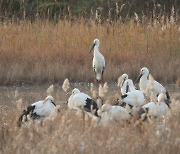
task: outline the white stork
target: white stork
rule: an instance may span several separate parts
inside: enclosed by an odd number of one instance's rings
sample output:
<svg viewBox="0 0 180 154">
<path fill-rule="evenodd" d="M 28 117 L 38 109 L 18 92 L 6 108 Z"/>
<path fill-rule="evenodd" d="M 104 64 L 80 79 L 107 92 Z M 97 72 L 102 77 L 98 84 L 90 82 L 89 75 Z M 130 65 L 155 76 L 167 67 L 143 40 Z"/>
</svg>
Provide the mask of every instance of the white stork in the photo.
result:
<svg viewBox="0 0 180 154">
<path fill-rule="evenodd" d="M 164 90 L 163 93 L 161 93 L 158 97 L 158 102 L 150 102 L 146 104 L 143 106 L 142 107 L 141 112 L 140 110 L 141 114 L 144 113 L 149 114 L 155 118 L 165 115 L 170 108 L 170 101 L 171 100 L 167 99 L 166 93 Z"/>
<path fill-rule="evenodd" d="M 94 49 L 93 65 L 94 72 L 95 72 L 97 82 L 103 81 L 103 75 L 105 67 L 105 59 L 103 55 L 99 52 L 99 48 L 100 42 L 98 39 L 96 39 L 93 41 L 93 45 L 90 51 L 90 52 Z"/>
<path fill-rule="evenodd" d="M 130 113 L 126 110 L 127 109 L 120 106 L 112 106 L 109 104 L 104 104 L 100 110 L 98 110 L 98 115 L 100 116 L 101 120 L 104 123 L 102 124 L 107 124 L 112 121 L 117 121 L 117 122 L 125 120 L 129 120 L 131 117 L 131 113 Z"/>
<path fill-rule="evenodd" d="M 54 102 L 54 98 L 52 96 L 48 96 L 44 99 L 46 100 L 42 100 L 34 103 L 27 107 L 27 109 L 23 111 L 22 115 L 19 118 L 18 124 L 20 127 L 22 122 L 24 115 L 25 117 L 25 121 L 27 121 L 27 115 L 29 115 L 32 120 L 33 118 L 33 120 L 47 117 L 53 112 L 56 107 L 56 104 Z"/>
<path fill-rule="evenodd" d="M 144 93 L 149 97 L 150 97 L 152 101 L 151 95 L 152 97 L 152 93 L 154 97 L 155 94 L 156 97 L 161 93 L 164 91 L 165 91 L 165 88 L 158 82 L 154 80 L 152 76 L 151 75 L 151 80 L 149 80 L 149 70 L 145 67 L 144 67 L 140 70 L 140 74 L 136 81 L 137 83 L 140 80 L 139 84 L 140 90 Z M 167 99 L 170 99 L 169 93 L 166 91 Z"/>
<path fill-rule="evenodd" d="M 121 96 L 123 104 L 122 105 L 122 106 L 126 106 L 127 103 L 130 107 L 136 106 L 137 107 L 141 106 L 144 102 L 144 95 L 142 91 L 138 90 L 136 90 L 132 80 L 131 79 L 127 79 L 124 84 L 125 84 L 126 88 L 126 94 Z"/>
<path fill-rule="evenodd" d="M 90 112 L 92 112 L 92 110 L 94 111 L 94 115 L 98 116 L 97 113 L 98 107 L 96 102 L 92 100 L 92 98 L 88 95 L 82 92 L 80 92 L 80 90 L 76 88 L 72 90 L 72 94 L 69 98 L 67 104 L 68 102 L 68 107 L 72 109 L 78 110 L 79 109 L 83 109 L 83 111 Z"/>
</svg>

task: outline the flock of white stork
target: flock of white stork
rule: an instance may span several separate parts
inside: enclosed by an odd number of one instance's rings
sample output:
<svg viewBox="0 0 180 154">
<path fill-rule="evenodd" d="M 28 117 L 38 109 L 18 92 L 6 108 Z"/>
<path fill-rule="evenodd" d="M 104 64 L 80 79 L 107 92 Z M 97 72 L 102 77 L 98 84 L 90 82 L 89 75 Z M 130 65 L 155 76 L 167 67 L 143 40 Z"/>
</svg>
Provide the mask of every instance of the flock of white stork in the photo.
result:
<svg viewBox="0 0 180 154">
<path fill-rule="evenodd" d="M 168 92 L 159 82 L 155 81 L 151 74 L 149 72 L 148 68 L 144 67 L 140 70 L 140 74 L 135 83 L 139 83 L 139 91 L 135 86 L 132 80 L 128 78 L 128 74 L 124 74 L 118 78 L 118 86 L 120 87 L 121 99 L 119 99 L 117 104 L 112 105 L 105 103 L 103 105 L 103 100 L 99 101 L 100 97 L 96 100 L 92 99 L 89 95 L 82 92 L 78 89 L 74 88 L 67 102 L 67 106 L 71 109 L 76 110 L 80 110 L 89 115 L 98 121 L 105 121 L 107 124 L 109 121 L 130 120 L 133 116 L 133 111 L 134 107 L 138 111 L 139 119 L 146 120 L 148 115 L 155 118 L 165 115 L 170 108 L 170 97 Z M 19 125 L 28 121 L 28 117 L 33 120 L 40 120 L 48 117 L 51 113 L 55 111 L 56 105 L 52 96 L 47 96 L 44 100 L 36 102 L 27 107 L 23 112 L 18 121 Z M 99 51 L 99 45 L 100 43 L 98 39 L 93 40 L 93 45 L 90 51 L 91 52 L 94 48 L 93 67 L 96 77 L 98 83 L 103 80 L 103 74 L 105 67 L 105 60 L 103 55 Z"/>
</svg>

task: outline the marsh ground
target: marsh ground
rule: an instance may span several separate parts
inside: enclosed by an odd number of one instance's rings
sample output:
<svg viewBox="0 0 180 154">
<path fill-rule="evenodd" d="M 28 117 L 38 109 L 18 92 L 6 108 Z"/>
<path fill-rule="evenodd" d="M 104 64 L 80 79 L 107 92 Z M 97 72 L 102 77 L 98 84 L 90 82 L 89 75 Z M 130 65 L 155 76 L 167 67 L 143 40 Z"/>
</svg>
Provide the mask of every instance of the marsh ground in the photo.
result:
<svg viewBox="0 0 180 154">
<path fill-rule="evenodd" d="M 84 153 L 160 153 L 178 153 L 180 150 L 180 92 L 179 84 L 180 80 L 180 27 L 178 21 L 165 21 L 163 19 L 142 23 L 133 19 L 126 22 L 121 22 L 97 24 L 95 21 L 81 19 L 76 22 L 65 20 L 60 21 L 56 24 L 46 21 L 38 20 L 34 23 L 26 21 L 15 22 L 11 21 L 4 22 L 0 24 L 0 64 L 0 135 L 0 153 L 6 153 L 10 154 L 19 153 Z M 68 110 L 65 103 L 69 96 L 61 89 L 61 84 L 65 78 L 69 78 L 71 82 L 78 82 L 71 85 L 71 90 L 76 87 L 85 92 L 91 95 L 90 90 L 90 84 L 86 83 L 94 81 L 94 74 L 92 68 L 92 55 L 88 53 L 94 38 L 99 38 L 101 42 L 100 49 L 106 60 L 106 67 L 104 80 L 108 82 L 109 90 L 106 96 L 115 99 L 119 91 L 117 87 L 114 83 L 121 74 L 126 73 L 134 80 L 143 66 L 148 67 L 154 78 L 165 85 L 172 97 L 171 111 L 165 116 L 147 123 L 141 123 L 134 121 L 130 123 L 112 123 L 106 127 L 100 126 L 93 126 L 89 120 L 84 121 L 80 113 L 79 117 L 75 112 Z M 50 83 L 55 83 L 55 89 L 52 95 L 55 99 L 56 104 L 60 106 L 60 113 L 44 121 L 36 123 L 32 122 L 19 128 L 16 123 L 18 118 L 22 111 L 27 105 L 46 97 L 46 90 L 50 85 Z M 17 101 L 22 99 L 22 103 L 19 107 Z"/>
<path fill-rule="evenodd" d="M 17 119 L 21 112 L 17 107 L 17 102 L 21 97 L 23 101 L 22 109 L 29 104 L 35 101 L 42 99 L 47 95 L 45 90 L 50 86 L 47 84 L 45 85 L 28 85 L 0 86 L 0 118 L 1 116 L 0 125 L 0 153 L 121 153 L 163 153 L 177 153 L 180 149 L 180 92 L 179 94 L 180 88 L 176 85 L 166 85 L 166 87 L 169 91 L 172 97 L 172 107 L 170 112 L 165 116 L 159 119 L 154 120 L 150 123 L 137 124 L 137 122 L 125 123 L 113 123 L 106 127 L 100 126 L 92 126 L 90 121 L 86 121 L 84 124 L 82 116 L 78 116 L 75 112 L 68 110 L 65 103 L 69 97 L 62 89 L 60 84 L 55 84 L 55 88 L 53 94 L 57 105 L 60 105 L 60 112 L 53 118 L 40 123 L 30 123 L 19 128 L 16 124 Z M 73 83 L 70 90 L 76 87 L 85 92 L 91 95 L 90 90 L 90 84 L 86 83 Z M 114 96 L 118 92 L 118 88 L 115 83 L 111 84 L 108 84 L 109 88 L 107 97 Z"/>
</svg>

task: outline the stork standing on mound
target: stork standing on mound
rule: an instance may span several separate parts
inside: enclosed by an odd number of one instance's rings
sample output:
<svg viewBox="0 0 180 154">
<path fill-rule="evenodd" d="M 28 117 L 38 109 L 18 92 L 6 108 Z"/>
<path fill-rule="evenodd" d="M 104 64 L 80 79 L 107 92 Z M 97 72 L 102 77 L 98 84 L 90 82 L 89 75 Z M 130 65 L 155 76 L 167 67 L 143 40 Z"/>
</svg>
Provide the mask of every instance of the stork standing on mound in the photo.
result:
<svg viewBox="0 0 180 154">
<path fill-rule="evenodd" d="M 99 52 L 99 48 L 100 42 L 98 39 L 96 39 L 93 41 L 93 45 L 90 51 L 90 52 L 94 49 L 93 65 L 94 73 L 95 71 L 96 81 L 98 82 L 103 81 L 103 75 L 105 67 L 105 59 L 103 55 Z"/>
</svg>

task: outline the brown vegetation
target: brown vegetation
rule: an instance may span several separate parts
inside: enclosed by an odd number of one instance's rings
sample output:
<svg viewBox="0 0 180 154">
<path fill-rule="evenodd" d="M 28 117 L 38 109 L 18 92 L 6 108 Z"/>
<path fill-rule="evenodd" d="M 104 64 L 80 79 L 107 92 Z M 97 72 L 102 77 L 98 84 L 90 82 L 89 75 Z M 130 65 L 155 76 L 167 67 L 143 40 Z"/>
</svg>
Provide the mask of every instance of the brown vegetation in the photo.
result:
<svg viewBox="0 0 180 154">
<path fill-rule="evenodd" d="M 153 120 L 150 122 L 140 123 L 131 121 L 131 123 L 121 123 L 115 122 L 106 127 L 100 125 L 96 126 L 92 124 L 90 119 L 84 122 L 82 113 L 77 114 L 73 110 L 68 110 L 64 101 L 68 99 L 64 92 L 60 92 L 57 88 L 53 94 L 56 100 L 56 104 L 60 105 L 60 113 L 55 114 L 55 115 L 47 120 L 40 122 L 31 122 L 26 125 L 22 125 L 20 129 L 16 124 L 18 117 L 23 109 L 16 108 L 16 99 L 11 93 L 7 93 L 4 97 L 9 95 L 8 100 L 0 99 L 3 104 L 0 108 L 0 153 L 121 153 L 145 153 L 149 154 L 154 153 L 160 153 L 164 154 L 169 153 L 173 154 L 178 153 L 180 145 L 180 136 L 179 132 L 180 128 L 180 102 L 172 95 L 171 111 L 162 118 Z M 33 87 L 25 91 L 26 88 L 19 88 L 19 98 L 23 97 L 23 105 L 28 99 L 29 103 L 39 99 L 46 95 L 46 90 Z M 112 87 L 110 87 L 110 92 L 106 95 L 116 97 L 110 93 L 112 93 Z"/>
<path fill-rule="evenodd" d="M 55 25 L 47 21 L 37 21 L 33 24 L 27 21 L 23 21 L 19 23 L 9 22 L 5 22 L 0 25 L 0 71 L 0 83 L 29 82 L 62 82 L 66 77 L 73 81 L 93 81 L 94 76 L 92 66 L 92 54 L 88 53 L 94 38 L 100 38 L 100 50 L 105 57 L 106 61 L 105 81 L 116 81 L 119 76 L 123 73 L 128 73 L 133 80 L 139 73 L 140 67 L 147 66 L 154 77 L 162 82 L 174 83 L 180 74 L 180 39 L 180 28 L 179 24 L 172 21 L 147 23 L 139 23 L 132 20 L 126 23 L 118 22 L 110 24 L 109 23 L 97 24 L 93 21 L 86 22 L 84 19 L 76 22 L 62 21 Z"/>
</svg>

